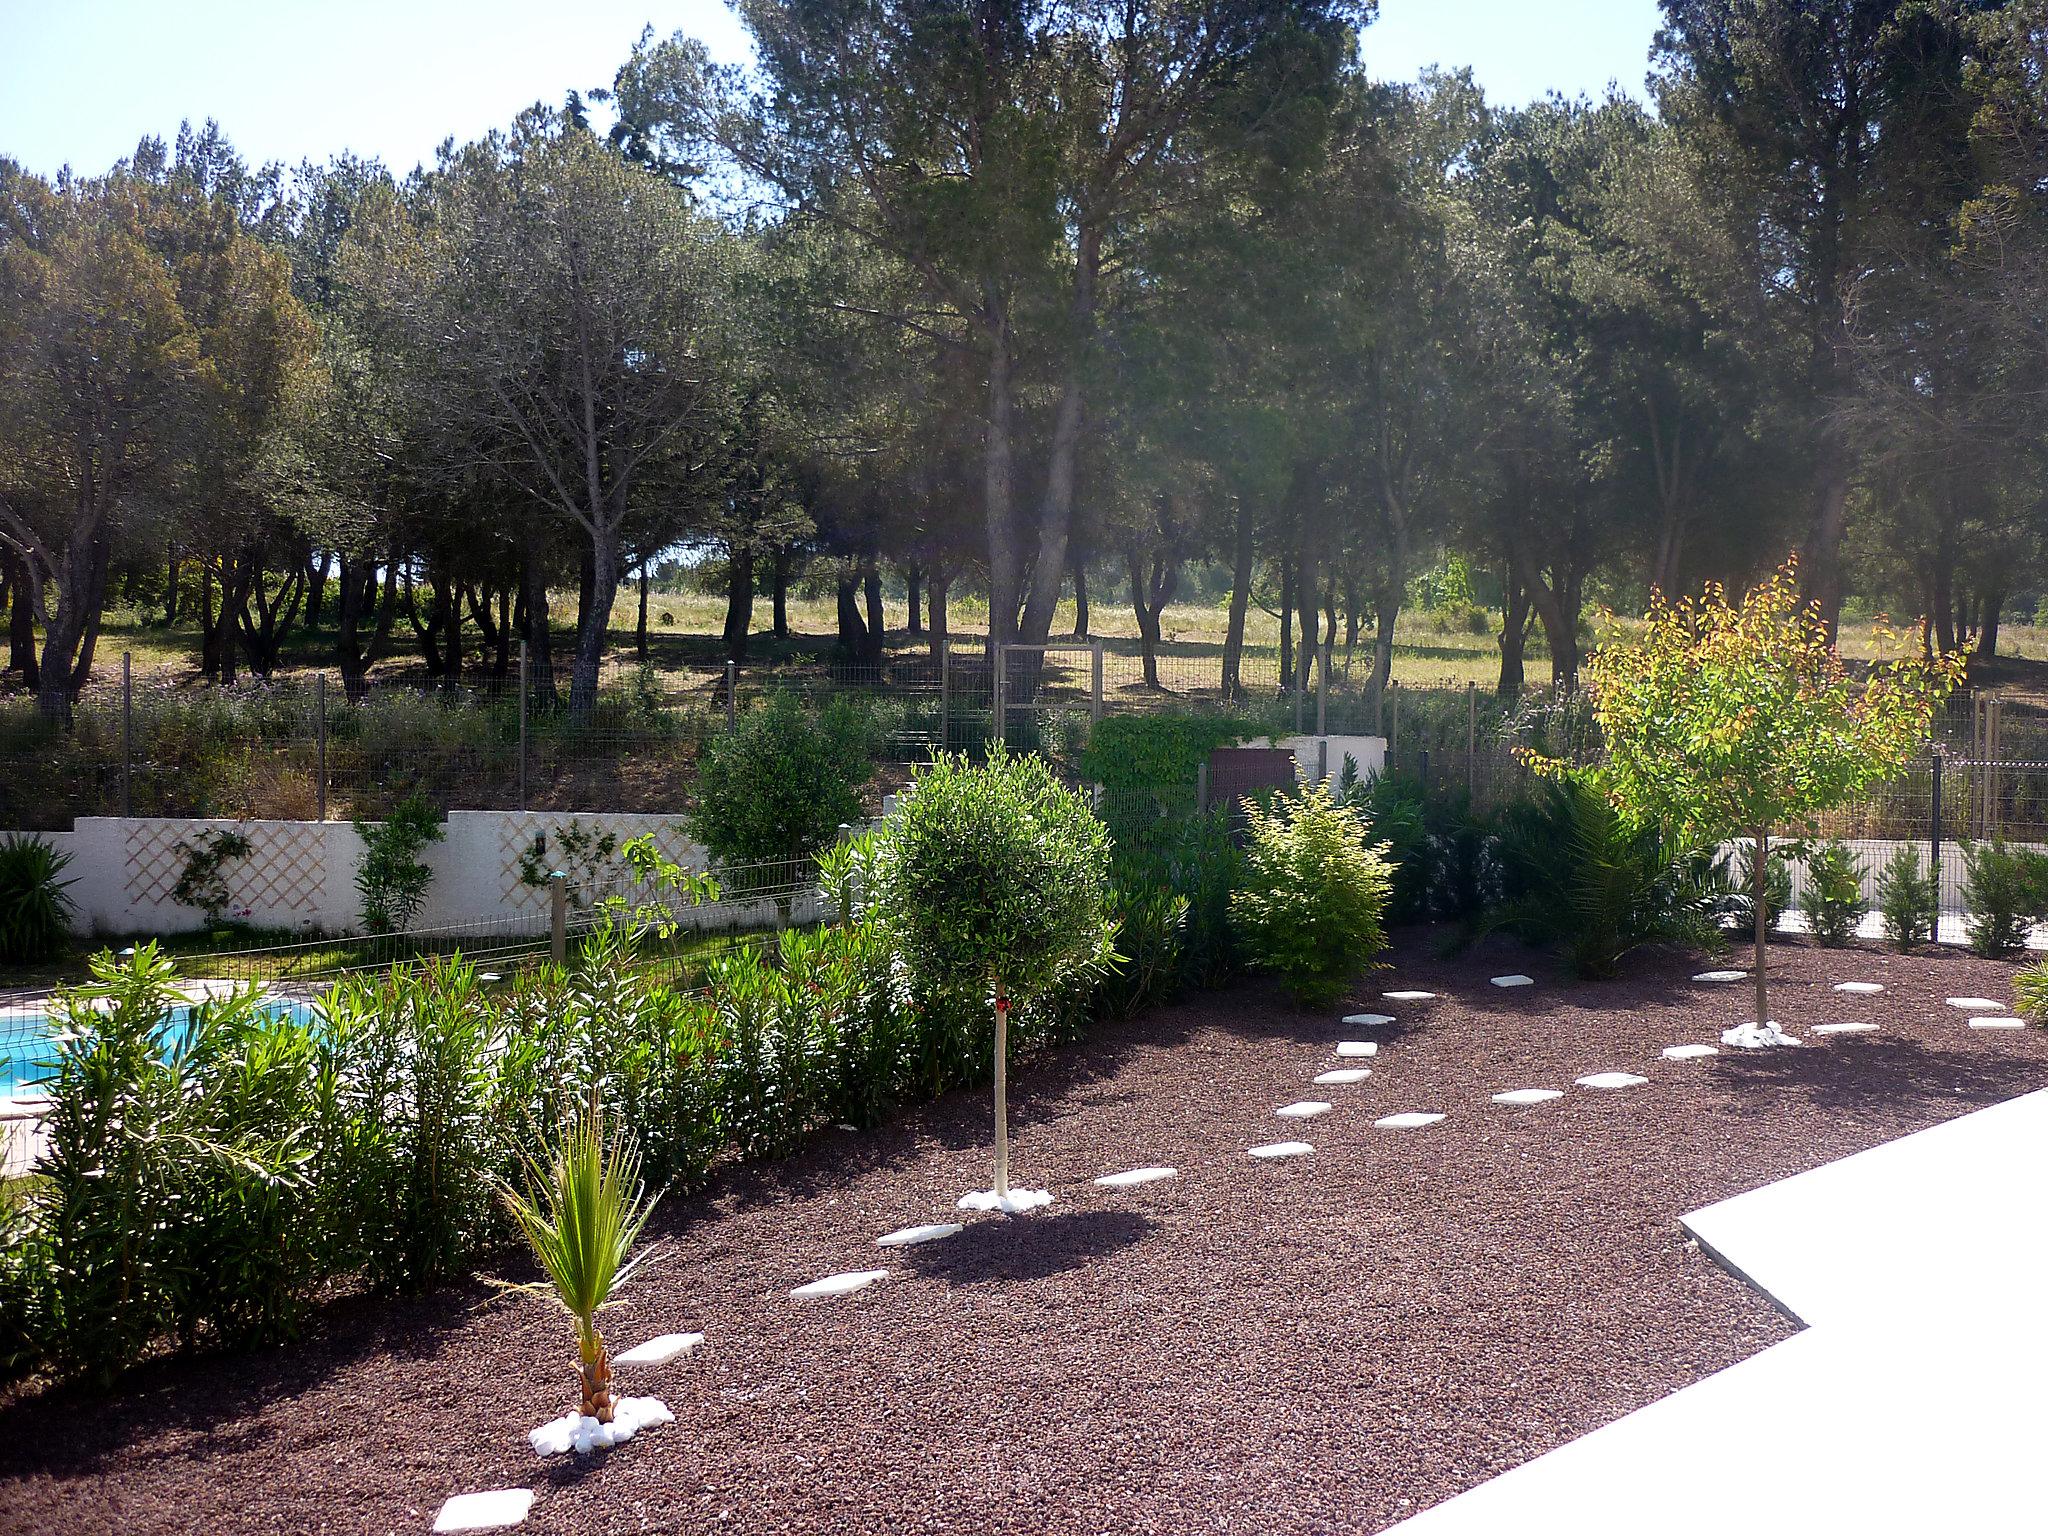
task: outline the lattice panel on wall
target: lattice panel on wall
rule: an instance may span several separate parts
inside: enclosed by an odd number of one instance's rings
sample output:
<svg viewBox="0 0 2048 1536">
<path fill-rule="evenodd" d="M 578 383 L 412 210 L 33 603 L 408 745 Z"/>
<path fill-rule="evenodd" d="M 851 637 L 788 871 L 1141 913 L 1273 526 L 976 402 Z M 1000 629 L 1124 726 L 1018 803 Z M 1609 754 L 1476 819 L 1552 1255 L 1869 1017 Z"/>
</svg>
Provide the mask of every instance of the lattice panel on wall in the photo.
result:
<svg viewBox="0 0 2048 1536">
<path fill-rule="evenodd" d="M 325 842 L 320 825 L 311 823 L 246 824 L 241 828 L 252 844 L 249 857 L 229 861 L 222 871 L 233 908 L 317 914 L 325 878 Z M 168 903 L 184 868 L 187 855 L 179 848 L 221 824 L 165 820 L 136 820 L 126 825 L 124 843 L 124 887 L 132 904 L 159 905 Z"/>
<path fill-rule="evenodd" d="M 679 825 L 644 817 L 625 815 L 575 815 L 528 812 L 507 814 L 499 821 L 498 838 L 500 897 L 506 909 L 517 912 L 537 912 L 546 909 L 547 889 L 526 884 L 522 878 L 522 863 L 537 837 L 545 836 L 550 851 L 562 848 L 562 833 L 573 825 L 590 834 L 610 833 L 620 844 L 651 832 L 663 857 L 686 867 L 697 867 L 702 861 Z M 609 863 L 610 880 L 599 882 L 599 888 L 580 893 L 583 904 L 603 896 L 622 895 L 634 900 L 651 897 L 653 892 L 625 879 L 624 862 L 615 856 Z"/>
</svg>

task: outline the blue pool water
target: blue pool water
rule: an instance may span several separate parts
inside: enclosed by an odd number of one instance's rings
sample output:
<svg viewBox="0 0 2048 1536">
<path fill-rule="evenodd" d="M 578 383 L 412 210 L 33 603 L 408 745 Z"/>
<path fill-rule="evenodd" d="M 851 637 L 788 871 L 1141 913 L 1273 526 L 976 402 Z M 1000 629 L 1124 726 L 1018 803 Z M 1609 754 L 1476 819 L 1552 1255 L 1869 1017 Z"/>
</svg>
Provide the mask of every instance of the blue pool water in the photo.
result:
<svg viewBox="0 0 2048 1536">
<path fill-rule="evenodd" d="M 42 1012 L 0 1012 L 0 1097 L 38 1094 L 40 1080 L 49 1074 L 54 1054 L 49 1042 L 52 1024 Z M 158 1034 L 167 1052 L 189 1028 L 194 1004 L 173 1009 Z M 310 1003 L 279 998 L 265 1006 L 272 1016 L 306 1022 L 313 1016 Z"/>
</svg>

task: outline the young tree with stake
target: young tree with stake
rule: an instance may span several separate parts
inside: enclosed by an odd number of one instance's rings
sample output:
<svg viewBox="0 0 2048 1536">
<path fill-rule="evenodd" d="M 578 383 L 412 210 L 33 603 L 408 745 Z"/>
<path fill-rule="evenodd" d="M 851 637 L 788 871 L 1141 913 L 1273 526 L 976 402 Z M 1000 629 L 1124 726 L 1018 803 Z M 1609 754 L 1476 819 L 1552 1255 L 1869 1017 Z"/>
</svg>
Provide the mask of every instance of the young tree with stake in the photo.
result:
<svg viewBox="0 0 2048 1536">
<path fill-rule="evenodd" d="M 1588 667 L 1587 682 L 1608 749 L 1600 780 L 1619 809 L 1701 847 L 1744 838 L 1753 841 L 1755 1020 L 1723 1036 L 1725 1044 L 1753 1046 L 1793 1043 L 1768 1015 L 1764 884 L 1772 829 L 1810 819 L 1861 795 L 1872 785 L 1897 774 L 1925 740 L 1935 706 L 1961 681 L 1964 657 L 1908 654 L 1876 663 L 1863 679 L 1851 675 L 1829 638 L 1827 621 L 1818 605 L 1799 601 L 1796 562 L 1790 561 L 1735 603 L 1715 584 L 1673 605 L 1656 595 L 1639 639 L 1604 647 Z M 1906 650 L 1899 635 L 1880 624 L 1876 632 L 1879 654 Z"/>
</svg>

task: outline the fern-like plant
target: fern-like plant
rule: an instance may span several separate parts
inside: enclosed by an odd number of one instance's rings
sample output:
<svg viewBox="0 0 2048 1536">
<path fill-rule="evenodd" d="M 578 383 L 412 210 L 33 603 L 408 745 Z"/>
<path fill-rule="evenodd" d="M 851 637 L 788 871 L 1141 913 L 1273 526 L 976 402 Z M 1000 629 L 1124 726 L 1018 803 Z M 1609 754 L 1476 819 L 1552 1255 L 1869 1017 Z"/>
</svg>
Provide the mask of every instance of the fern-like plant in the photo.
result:
<svg viewBox="0 0 2048 1536">
<path fill-rule="evenodd" d="M 2012 981 L 2014 1003 L 2017 1013 L 2038 1025 L 2048 1025 L 2048 959 L 2032 963 L 2014 973 Z"/>
<path fill-rule="evenodd" d="M 527 1158 L 528 1192 L 505 1183 L 501 1196 L 574 1324 L 579 1352 L 582 1415 L 609 1424 L 614 1414 L 611 1361 L 596 1319 L 616 1291 L 651 1255 L 631 1253 L 657 1201 L 641 1189 L 639 1152 L 631 1135 L 608 1136 L 600 1102 L 595 1095 L 565 1124 L 559 1141 L 544 1165 L 536 1158 Z"/>
</svg>

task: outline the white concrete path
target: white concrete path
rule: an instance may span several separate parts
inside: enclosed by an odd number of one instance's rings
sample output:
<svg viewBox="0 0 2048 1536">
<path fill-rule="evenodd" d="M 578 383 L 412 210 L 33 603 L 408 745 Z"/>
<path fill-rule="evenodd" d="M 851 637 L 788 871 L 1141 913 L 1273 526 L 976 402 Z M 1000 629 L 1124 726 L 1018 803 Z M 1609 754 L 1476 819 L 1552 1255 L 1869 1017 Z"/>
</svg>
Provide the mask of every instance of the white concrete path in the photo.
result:
<svg viewBox="0 0 2048 1536">
<path fill-rule="evenodd" d="M 1683 1224 L 1719 1257 L 1809 1327 L 1799 1335 L 1390 1528 L 1404 1536 L 1492 1536 L 1503 1531 L 1570 1532 L 1577 1536 L 1689 1535 L 1806 1536 L 1810 1533 L 2041 1532 L 2043 1523 L 2038 1421 L 2039 1382 L 2048 1378 L 2048 1325 L 2038 1295 L 2048 1244 L 2039 1219 L 2041 1169 L 2048 1164 L 2048 1090 L 2023 1096 L 1692 1213 Z"/>
</svg>

